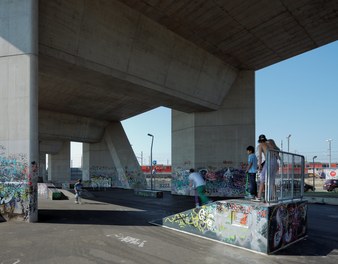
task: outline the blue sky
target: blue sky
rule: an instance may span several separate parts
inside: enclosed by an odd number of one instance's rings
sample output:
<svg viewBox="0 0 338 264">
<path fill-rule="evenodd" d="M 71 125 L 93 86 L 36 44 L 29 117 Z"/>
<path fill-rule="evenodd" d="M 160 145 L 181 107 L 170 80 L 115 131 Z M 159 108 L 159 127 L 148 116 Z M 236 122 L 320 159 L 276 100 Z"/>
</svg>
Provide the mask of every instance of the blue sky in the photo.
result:
<svg viewBox="0 0 338 264">
<path fill-rule="evenodd" d="M 303 155 L 308 161 L 312 161 L 313 156 L 319 156 L 315 161 L 329 162 L 329 144 L 326 140 L 331 138 L 331 162 L 338 162 L 338 119 L 335 115 L 338 107 L 338 41 L 332 43 L 260 70 L 256 72 L 256 139 L 259 134 L 264 134 L 269 138 L 273 138 L 280 147 L 283 142 L 283 150 L 287 152 L 287 136 L 291 134 L 289 147 L 291 152 Z M 153 159 L 162 164 L 171 164 L 171 114 L 170 109 L 161 107 L 121 122 L 124 128 L 135 153 L 139 160 L 143 154 L 143 164 L 149 164 L 151 137 L 147 136 L 148 132 L 154 135 Z"/>
</svg>

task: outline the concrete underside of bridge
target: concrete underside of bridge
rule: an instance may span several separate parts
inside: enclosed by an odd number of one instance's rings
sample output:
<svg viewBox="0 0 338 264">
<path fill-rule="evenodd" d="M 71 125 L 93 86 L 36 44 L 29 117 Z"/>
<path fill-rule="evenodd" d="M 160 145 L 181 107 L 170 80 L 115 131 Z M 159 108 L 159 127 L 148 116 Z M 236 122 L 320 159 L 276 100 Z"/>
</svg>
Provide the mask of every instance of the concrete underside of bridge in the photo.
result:
<svg viewBox="0 0 338 264">
<path fill-rule="evenodd" d="M 63 0 L 59 1 L 35 0 L 13 0 L 0 2 L 0 86 L 1 100 L 0 109 L 3 115 L 0 137 L 1 158 L 0 173 L 1 214 L 6 219 L 21 218 L 30 221 L 37 221 L 37 184 L 38 172 L 36 165 L 45 153 L 49 154 L 49 180 L 59 183 L 69 180 L 69 141 L 84 142 L 84 180 L 99 176 L 112 178 L 113 186 L 124 188 L 142 188 L 146 183 L 120 121 L 160 106 L 172 108 L 172 164 L 175 177 L 173 193 L 186 193 L 185 170 L 191 167 L 206 168 L 214 172 L 225 167 L 239 168 L 246 160 L 245 151 L 246 145 L 254 145 L 255 125 L 255 84 L 254 71 L 337 40 L 338 36 L 338 1 L 309 0 L 295 1 L 288 0 L 264 1 L 243 0 L 239 1 L 159 1 L 143 0 L 117 1 Z"/>
</svg>

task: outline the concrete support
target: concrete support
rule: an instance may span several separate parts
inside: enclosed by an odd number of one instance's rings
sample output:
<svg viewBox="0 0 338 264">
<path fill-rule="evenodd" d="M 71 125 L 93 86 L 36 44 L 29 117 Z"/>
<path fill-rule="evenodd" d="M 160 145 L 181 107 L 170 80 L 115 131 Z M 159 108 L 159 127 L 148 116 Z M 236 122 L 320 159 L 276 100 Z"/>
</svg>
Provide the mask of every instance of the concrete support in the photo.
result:
<svg viewBox="0 0 338 264">
<path fill-rule="evenodd" d="M 141 170 L 136 157 L 120 122 L 111 123 L 106 129 L 102 141 L 98 143 L 83 144 L 83 179 L 95 182 L 100 180 L 100 178 L 106 178 L 111 180 L 111 187 L 130 188 L 145 188 L 146 184 L 144 175 Z"/>
<path fill-rule="evenodd" d="M 48 180 L 47 175 L 48 177 L 46 170 L 46 153 L 41 153 L 40 151 L 39 162 L 39 181 L 42 182 L 47 182 Z"/>
<path fill-rule="evenodd" d="M 124 183 L 122 187 L 135 189 L 142 188 L 146 188 L 146 182 L 145 177 L 142 171 L 125 132 L 121 123 L 119 122 L 113 122 L 105 129 L 104 139 L 108 147 L 111 156 L 117 169 L 118 182 Z"/>
<path fill-rule="evenodd" d="M 203 169 L 207 172 L 209 177 L 213 177 L 216 183 L 218 173 L 222 178 L 228 171 L 223 168 L 231 168 L 240 170 L 247 161 L 246 147 L 249 145 L 255 146 L 255 114 L 254 71 L 243 71 L 239 73 L 228 94 L 225 98 L 220 109 L 212 112 L 202 112 L 190 114 L 174 111 L 172 115 L 172 149 L 173 171 L 179 177 L 186 174 L 185 170 L 190 168 Z M 224 193 L 219 189 L 227 186 L 227 184 L 219 182 L 217 188 L 214 187 L 210 188 L 209 194 L 219 195 Z M 174 181 L 173 193 L 186 193 L 186 190 L 179 190 L 187 183 L 177 182 Z M 184 175 L 181 180 L 185 179 Z"/>
<path fill-rule="evenodd" d="M 11 1 L 0 1 L 0 111 L 2 115 L 2 124 L 0 128 L 0 195 L 1 199 L 0 213 L 6 220 L 15 219 L 21 219 L 32 222 L 37 220 L 37 180 L 38 174 L 36 167 L 39 159 L 38 148 L 38 86 L 37 81 L 38 69 L 37 12 L 38 7 L 37 0 L 13 0 Z"/>
<path fill-rule="evenodd" d="M 85 181 L 94 180 L 99 177 L 103 177 L 109 179 L 113 178 L 116 174 L 116 169 L 113 161 L 110 155 L 109 150 L 106 144 L 103 139 L 100 143 L 83 143 L 83 156 L 82 179 Z"/>
<path fill-rule="evenodd" d="M 61 186 L 63 182 L 64 183 L 70 181 L 71 174 L 70 167 L 70 142 L 68 141 L 64 141 L 60 151 L 56 154 L 49 154 L 48 157 L 48 178 L 57 186 Z"/>
</svg>

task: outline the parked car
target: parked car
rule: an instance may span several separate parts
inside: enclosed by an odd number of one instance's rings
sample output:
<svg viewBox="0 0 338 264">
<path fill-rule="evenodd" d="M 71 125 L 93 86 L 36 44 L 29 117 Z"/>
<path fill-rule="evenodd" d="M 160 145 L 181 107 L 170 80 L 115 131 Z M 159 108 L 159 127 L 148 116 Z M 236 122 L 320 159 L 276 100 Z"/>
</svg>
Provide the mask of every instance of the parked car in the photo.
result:
<svg viewBox="0 0 338 264">
<path fill-rule="evenodd" d="M 336 179 L 328 179 L 330 180 L 326 180 L 323 186 L 323 189 L 329 191 L 329 192 L 332 191 L 338 191 L 338 180 Z"/>
<path fill-rule="evenodd" d="M 310 190 L 312 191 L 316 190 L 313 188 L 315 187 L 309 184 L 305 183 L 304 184 L 304 192 L 306 192 Z"/>
</svg>

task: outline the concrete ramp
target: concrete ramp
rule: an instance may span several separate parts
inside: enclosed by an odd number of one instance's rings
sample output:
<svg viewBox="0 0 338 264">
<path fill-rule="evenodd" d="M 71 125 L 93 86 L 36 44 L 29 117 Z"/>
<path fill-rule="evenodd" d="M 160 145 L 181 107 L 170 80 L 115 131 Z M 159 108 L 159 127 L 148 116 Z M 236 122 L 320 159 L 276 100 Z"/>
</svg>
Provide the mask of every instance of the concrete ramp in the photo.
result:
<svg viewBox="0 0 338 264">
<path fill-rule="evenodd" d="M 162 226 L 204 237 L 256 252 L 270 254 L 287 246 L 305 237 L 307 232 L 307 201 L 295 201 L 281 204 L 272 204 L 260 203 L 244 200 L 225 200 L 216 202 L 169 216 L 162 219 Z"/>
</svg>

